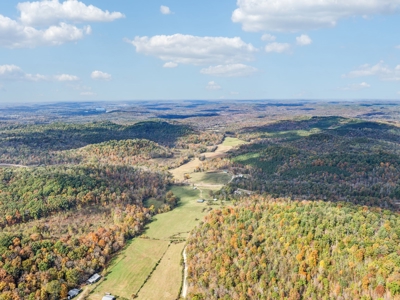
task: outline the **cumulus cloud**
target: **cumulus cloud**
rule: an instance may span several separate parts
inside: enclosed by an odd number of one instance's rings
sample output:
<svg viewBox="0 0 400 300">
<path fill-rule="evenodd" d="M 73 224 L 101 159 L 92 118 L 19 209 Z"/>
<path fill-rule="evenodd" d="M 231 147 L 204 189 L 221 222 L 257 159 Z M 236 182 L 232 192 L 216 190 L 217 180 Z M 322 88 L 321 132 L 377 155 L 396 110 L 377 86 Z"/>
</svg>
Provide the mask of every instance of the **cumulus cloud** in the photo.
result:
<svg viewBox="0 0 400 300">
<path fill-rule="evenodd" d="M 363 82 L 359 84 L 351 84 L 341 89 L 341 90 L 350 91 L 356 91 L 372 87 L 368 84 L 369 83 Z"/>
<path fill-rule="evenodd" d="M 135 37 L 130 43 L 135 46 L 137 53 L 155 56 L 162 60 L 172 62 L 179 64 L 191 64 L 195 65 L 214 64 L 229 64 L 252 60 L 254 54 L 257 50 L 253 45 L 245 43 L 240 37 L 229 38 L 225 37 L 203 37 L 179 34 L 172 35 L 159 35 L 151 37 Z"/>
<path fill-rule="evenodd" d="M 207 68 L 204 68 L 200 71 L 202 74 L 215 76 L 222 77 L 242 77 L 251 75 L 258 71 L 256 68 L 243 64 L 232 64 L 228 65 L 223 65 L 211 66 Z"/>
<path fill-rule="evenodd" d="M 61 3 L 57 0 L 43 0 L 45 1 L 29 2 L 25 2 L 17 4 L 17 8 L 20 12 L 20 19 L 23 24 L 32 25 L 48 25 L 60 22 L 64 22 L 68 21 L 75 22 L 110 22 L 124 17 L 123 13 L 104 11 L 99 8 L 92 5 L 87 5 L 82 2 L 75 0 L 68 0 Z"/>
<path fill-rule="evenodd" d="M 161 5 L 160 10 L 161 13 L 165 15 L 173 14 L 172 13 L 172 12 L 168 6 Z"/>
<path fill-rule="evenodd" d="M 53 46 L 62 44 L 66 42 L 76 41 L 81 39 L 86 35 L 91 34 L 91 29 L 89 25 L 83 28 L 78 28 L 75 26 L 64 23 L 55 26 L 51 26 L 48 28 L 43 30 L 39 30 L 32 27 L 23 25 L 14 20 L 0 15 L 0 46 L 11 48 L 34 47 L 42 45 Z"/>
<path fill-rule="evenodd" d="M 221 86 L 216 83 L 217 82 L 211 81 L 207 84 L 206 89 L 212 91 L 220 90 L 221 88 Z"/>
<path fill-rule="evenodd" d="M 19 67 L 15 65 L 0 65 L 0 80 L 22 81 L 37 81 L 46 80 L 46 78 L 44 75 L 36 74 L 30 74 L 25 72 Z"/>
<path fill-rule="evenodd" d="M 112 79 L 112 75 L 101 71 L 96 70 L 91 73 L 91 77 L 93 80 L 97 80 L 110 81 Z"/>
<path fill-rule="evenodd" d="M 287 52 L 291 49 L 291 45 L 287 43 L 279 43 L 275 42 L 266 45 L 265 50 L 267 53 L 271 53 L 273 52 L 278 53 L 282 53 Z"/>
<path fill-rule="evenodd" d="M 297 45 L 302 46 L 310 45 L 312 43 L 312 39 L 307 35 L 304 35 L 303 33 L 303 35 L 296 37 L 296 41 Z"/>
<path fill-rule="evenodd" d="M 45 0 L 38 2 L 27 2 L 19 3 L 17 8 L 20 10 L 20 18 L 15 20 L 0 14 L 0 47 L 17 48 L 21 48 L 26 47 L 31 48 L 39 46 L 55 46 L 70 42 L 81 40 L 87 35 L 91 34 L 92 29 L 89 25 L 78 27 L 67 22 L 77 23 L 82 22 L 104 22 L 111 21 L 124 16 L 120 13 L 109 13 L 91 5 L 87 6 L 81 2 L 74 0 L 68 0 L 61 3 L 57 0 Z"/>
<path fill-rule="evenodd" d="M 166 68 L 175 68 L 179 65 L 176 63 L 172 62 L 168 62 L 164 64 L 163 67 Z"/>
<path fill-rule="evenodd" d="M 60 74 L 62 75 L 56 75 L 55 78 L 57 81 L 63 82 L 67 82 L 78 81 L 79 79 L 80 78 L 74 75 L 64 74 Z"/>
<path fill-rule="evenodd" d="M 296 31 L 314 29 L 335 26 L 339 20 L 355 16 L 363 16 L 393 14 L 399 12 L 400 4 L 400 0 L 321 0 L 317 1 L 313 0 L 237 0 L 237 4 L 238 8 L 232 13 L 232 22 L 241 23 L 244 31 Z"/>
<path fill-rule="evenodd" d="M 371 76 L 376 76 L 385 81 L 400 81 L 400 65 L 395 66 L 397 67 L 392 68 L 386 65 L 384 61 L 380 61 L 380 62 L 374 65 L 366 64 L 362 65 L 358 68 L 342 76 L 346 78 L 353 78 Z"/>
<path fill-rule="evenodd" d="M 269 34 L 264 34 L 261 38 L 262 41 L 272 42 L 276 40 L 276 36 Z"/>
</svg>

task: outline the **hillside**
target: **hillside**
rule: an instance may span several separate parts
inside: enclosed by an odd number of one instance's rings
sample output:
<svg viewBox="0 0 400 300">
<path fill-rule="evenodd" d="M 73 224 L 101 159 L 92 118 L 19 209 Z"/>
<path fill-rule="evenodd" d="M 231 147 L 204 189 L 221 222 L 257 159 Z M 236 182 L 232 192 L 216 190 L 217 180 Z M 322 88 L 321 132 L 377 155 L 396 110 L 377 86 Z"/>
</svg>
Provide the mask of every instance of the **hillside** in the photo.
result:
<svg viewBox="0 0 400 300">
<path fill-rule="evenodd" d="M 379 206 L 385 208 L 395 207 L 400 200 L 400 128 L 386 124 L 347 119 L 336 117 L 315 117 L 307 120 L 291 121 L 283 121 L 265 126 L 243 130 L 238 136 L 252 140 L 251 144 L 241 146 L 239 150 L 232 154 L 229 166 L 233 172 L 248 174 L 251 180 L 238 178 L 231 183 L 230 190 L 233 191 L 239 188 L 270 194 L 276 197 L 291 197 L 298 200 L 307 199 L 320 199 L 332 201 L 350 201 L 358 204 Z"/>
<path fill-rule="evenodd" d="M 400 299 L 400 218 L 398 214 L 377 208 L 373 209 L 350 204 L 315 201 L 292 202 L 285 200 L 274 200 L 257 197 L 253 197 L 236 206 L 213 211 L 206 217 L 205 222 L 192 233 L 187 246 L 188 264 L 189 299 L 384 299 Z"/>
<path fill-rule="evenodd" d="M 70 288 L 76 287 L 83 282 L 91 275 L 104 269 L 113 255 L 124 247 L 127 240 L 141 233 L 144 227 L 156 212 L 153 207 L 145 208 L 143 202 L 150 198 L 160 207 L 159 212 L 167 211 L 177 204 L 177 199 L 167 188 L 171 182 L 169 173 L 155 172 L 133 167 L 119 166 L 83 166 L 58 166 L 14 169 L 8 168 L 0 169 L 0 209 L 2 213 L 0 219 L 0 299 L 63 299 Z"/>
<path fill-rule="evenodd" d="M 78 149 L 93 144 L 97 144 L 114 140 L 147 139 L 165 146 L 172 146 L 181 138 L 194 132 L 192 129 L 184 125 L 176 125 L 165 122 L 152 121 L 150 122 L 142 122 L 129 126 L 120 125 L 109 122 L 78 124 L 67 124 L 57 123 L 46 125 L 26 125 L 3 127 L 0 133 L 0 161 L 3 163 L 13 163 L 29 165 L 48 164 L 73 163 L 79 162 L 81 158 L 77 157 L 66 150 Z"/>
</svg>

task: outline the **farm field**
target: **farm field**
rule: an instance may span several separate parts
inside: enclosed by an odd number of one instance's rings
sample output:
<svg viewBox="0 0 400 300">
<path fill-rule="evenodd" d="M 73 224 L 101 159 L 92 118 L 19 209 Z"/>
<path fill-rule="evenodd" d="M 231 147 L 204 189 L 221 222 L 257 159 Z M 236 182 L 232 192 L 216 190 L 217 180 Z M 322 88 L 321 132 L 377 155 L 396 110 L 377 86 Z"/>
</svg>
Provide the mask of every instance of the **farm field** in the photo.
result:
<svg viewBox="0 0 400 300">
<path fill-rule="evenodd" d="M 137 299 L 145 300 L 152 299 L 174 300 L 179 297 L 179 293 L 182 282 L 182 274 L 181 255 L 185 245 L 185 241 L 177 244 L 171 244 L 161 261 L 156 270 L 149 279 L 139 293 Z"/>
<path fill-rule="evenodd" d="M 109 292 L 120 297 L 130 299 L 133 294 L 137 293 L 140 288 L 143 284 L 150 273 L 160 259 L 167 250 L 169 245 L 169 241 L 153 240 L 137 238 L 133 240 L 131 244 L 121 253 L 117 256 L 115 261 L 108 269 L 107 275 L 89 296 L 88 299 L 96 300 L 100 299 L 105 293 Z"/>
<path fill-rule="evenodd" d="M 190 177 L 189 182 L 195 184 L 199 186 L 204 185 L 224 185 L 228 183 L 231 180 L 232 176 L 226 173 L 220 172 L 200 172 L 196 173 L 190 174 Z"/>
<path fill-rule="evenodd" d="M 196 203 L 196 201 L 199 197 L 200 191 L 187 186 L 175 186 L 170 189 L 181 199 L 179 206 L 173 210 L 169 212 L 155 216 L 154 221 L 148 225 L 145 233 L 146 239 L 141 238 L 137 238 L 118 256 L 119 260 L 114 263 L 109 269 L 109 273 L 103 281 L 90 295 L 88 299 L 95 300 L 100 298 L 104 293 L 109 292 L 117 296 L 130 299 L 131 295 L 138 293 L 139 299 L 176 299 L 181 285 L 183 268 L 180 264 L 181 256 L 185 243 L 183 242 L 187 237 L 189 233 L 203 218 L 209 210 L 208 205 Z M 156 291 L 161 294 L 153 298 L 149 298 L 150 293 Z M 176 240 L 183 241 L 174 245 L 170 242 Z M 153 269 L 160 260 L 160 264 L 156 268 L 151 275 Z M 164 288 L 160 284 L 160 280 L 164 280 Z M 148 277 L 148 280 L 141 290 L 140 288 L 145 282 Z"/>
<path fill-rule="evenodd" d="M 239 139 L 238 138 L 226 137 L 224 141 L 221 146 L 225 146 L 224 147 L 228 146 L 232 147 L 239 146 L 246 143 L 246 142 Z"/>
</svg>

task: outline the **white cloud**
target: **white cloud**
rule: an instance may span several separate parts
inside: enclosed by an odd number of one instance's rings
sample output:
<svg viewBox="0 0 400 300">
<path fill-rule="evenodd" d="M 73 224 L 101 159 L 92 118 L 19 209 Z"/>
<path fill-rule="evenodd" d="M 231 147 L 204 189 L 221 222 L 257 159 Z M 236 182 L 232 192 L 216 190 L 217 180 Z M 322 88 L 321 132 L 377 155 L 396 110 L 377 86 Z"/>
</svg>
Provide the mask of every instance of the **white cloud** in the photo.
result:
<svg viewBox="0 0 400 300">
<path fill-rule="evenodd" d="M 165 15 L 173 14 L 172 13 L 172 12 L 169 7 L 162 5 L 160 7 L 160 12 Z"/>
<path fill-rule="evenodd" d="M 302 46 L 310 45 L 312 43 L 312 39 L 307 35 L 303 35 L 305 34 L 302 35 L 297 37 L 296 38 L 297 45 Z"/>
<path fill-rule="evenodd" d="M 363 82 L 359 84 L 351 84 L 343 88 L 341 88 L 341 90 L 350 91 L 356 91 L 372 87 L 369 85 L 371 84 L 365 83 L 367 82 Z"/>
<path fill-rule="evenodd" d="M 164 64 L 163 67 L 166 68 L 175 68 L 179 65 L 176 63 L 172 62 L 168 62 Z"/>
<path fill-rule="evenodd" d="M 261 38 L 262 41 L 272 42 L 276 40 L 276 36 L 269 34 L 264 34 Z"/>
<path fill-rule="evenodd" d="M 51 26 L 48 28 L 43 30 L 39 30 L 32 27 L 23 25 L 7 17 L 0 15 L 0 46 L 11 48 L 34 47 L 42 45 L 52 46 L 56 45 L 60 45 L 66 42 L 76 41 L 81 39 L 86 35 L 91 33 L 91 27 L 87 26 L 83 28 L 78 28 L 75 26 L 64 23 L 61 23 L 56 26 Z"/>
<path fill-rule="evenodd" d="M 400 81 L 400 65 L 393 68 L 391 68 L 384 63 L 384 61 L 381 61 L 375 65 L 371 65 L 367 64 L 361 65 L 359 68 L 344 75 L 341 77 L 349 78 L 353 78 L 371 76 L 376 76 L 385 81 Z"/>
<path fill-rule="evenodd" d="M 159 35 L 151 37 L 135 37 L 133 41 L 128 41 L 136 47 L 136 52 L 142 54 L 155 56 L 162 60 L 176 63 L 185 64 L 201 65 L 208 64 L 229 64 L 252 60 L 254 53 L 258 51 L 253 45 L 245 43 L 240 37 L 229 38 L 225 37 L 201 37 L 189 35 L 175 34 L 169 36 L 163 35 Z"/>
<path fill-rule="evenodd" d="M 84 26 L 78 27 L 67 22 L 77 23 L 82 22 L 107 22 L 124 17 L 121 13 L 104 11 L 92 5 L 87 6 L 83 3 L 76 0 L 68 0 L 61 3 L 57 0 L 43 0 L 43 1 L 19 3 L 17 7 L 20 12 L 20 17 L 15 20 L 0 14 L 0 46 L 11 48 L 21 48 L 26 47 L 31 48 L 39 46 L 54 46 L 83 39 L 87 35 L 91 34 L 92 30 L 90 26 Z"/>
<path fill-rule="evenodd" d="M 279 43 L 275 42 L 273 43 L 267 44 L 266 48 L 265 46 L 265 50 L 267 53 L 271 53 L 273 52 L 277 53 L 281 53 L 289 51 L 291 49 L 291 45 L 287 43 Z"/>
<path fill-rule="evenodd" d="M 68 21 L 75 22 L 110 22 L 124 17 L 123 13 L 104 11 L 99 8 L 92 5 L 87 5 L 82 2 L 75 0 L 68 0 L 61 3 L 57 0 L 43 0 L 45 1 L 29 2 L 18 3 L 17 7 L 21 14 L 20 19 L 23 24 L 32 25 L 50 25 L 55 23 Z"/>
<path fill-rule="evenodd" d="M 335 26 L 340 19 L 348 18 L 354 16 L 366 16 L 391 14 L 399 12 L 400 0 L 299 0 L 237 0 L 237 4 L 238 8 L 232 13 L 232 22 L 241 23 L 244 31 L 296 31 L 329 27 Z"/>
<path fill-rule="evenodd" d="M 204 68 L 200 71 L 202 74 L 223 77 L 242 77 L 251 75 L 258 71 L 257 69 L 251 66 L 246 65 L 242 64 L 230 64 L 228 65 L 223 65 L 211 66 L 207 68 Z"/>
<path fill-rule="evenodd" d="M 72 75 L 66 74 L 62 74 L 60 75 L 56 75 L 55 78 L 57 81 L 64 82 L 78 81 L 79 79 L 79 77 Z"/>
<path fill-rule="evenodd" d="M 394 48 L 399 49 L 400 49 L 400 45 L 399 45 Z"/>
<path fill-rule="evenodd" d="M 46 77 L 42 75 L 38 74 L 30 74 L 26 73 L 19 67 L 15 65 L 0 65 L 0 80 L 5 80 L 26 81 L 37 81 L 46 80 Z"/>
<path fill-rule="evenodd" d="M 222 89 L 220 88 L 222 87 L 215 82 L 214 81 L 210 81 L 206 87 L 207 90 L 214 91 Z"/>
<path fill-rule="evenodd" d="M 91 73 L 91 78 L 94 80 L 99 80 L 110 81 L 112 79 L 112 75 L 101 71 L 96 70 Z"/>
</svg>

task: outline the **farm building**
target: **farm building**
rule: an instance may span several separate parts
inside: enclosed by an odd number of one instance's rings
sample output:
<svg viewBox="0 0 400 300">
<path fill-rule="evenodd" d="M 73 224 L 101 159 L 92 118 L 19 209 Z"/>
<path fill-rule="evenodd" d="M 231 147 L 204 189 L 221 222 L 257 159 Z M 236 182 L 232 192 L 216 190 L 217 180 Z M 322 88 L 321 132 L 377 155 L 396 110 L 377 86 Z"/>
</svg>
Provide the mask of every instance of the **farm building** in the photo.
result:
<svg viewBox="0 0 400 300">
<path fill-rule="evenodd" d="M 68 299 L 71 299 L 77 296 L 81 291 L 80 289 L 73 289 L 69 291 L 68 294 Z"/>
<path fill-rule="evenodd" d="M 206 201 L 204 199 L 201 199 L 197 200 L 197 203 L 204 203 Z"/>
<path fill-rule="evenodd" d="M 102 300 L 116 300 L 116 297 L 112 295 L 108 294 L 108 295 L 103 296 Z"/>
<path fill-rule="evenodd" d="M 87 281 L 88 284 L 92 284 L 98 281 L 98 279 L 99 281 L 101 277 L 100 275 L 96 273 L 97 274 L 92 275 Z"/>
</svg>

